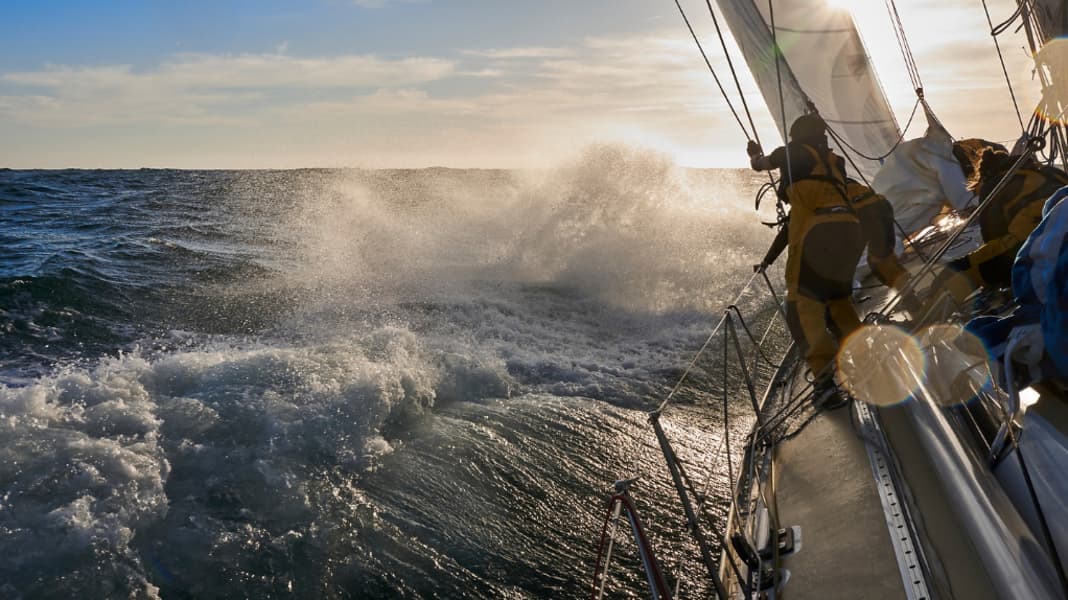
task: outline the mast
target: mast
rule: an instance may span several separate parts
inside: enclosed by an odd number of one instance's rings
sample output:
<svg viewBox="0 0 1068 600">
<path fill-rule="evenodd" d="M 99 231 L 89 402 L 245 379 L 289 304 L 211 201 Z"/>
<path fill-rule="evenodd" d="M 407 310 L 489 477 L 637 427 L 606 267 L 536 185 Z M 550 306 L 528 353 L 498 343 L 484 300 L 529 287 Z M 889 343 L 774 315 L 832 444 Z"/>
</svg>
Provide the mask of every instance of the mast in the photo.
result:
<svg viewBox="0 0 1068 600">
<path fill-rule="evenodd" d="M 1064 0 L 1017 0 L 1018 8 L 1031 52 L 1034 58 L 1035 70 L 1041 86 L 1041 96 L 1030 126 L 1030 134 L 1035 135 L 1048 119 L 1063 125 L 1068 107 L 1068 41 L 1058 39 L 1068 33 L 1068 2 Z M 1052 161 L 1060 157 L 1062 166 L 1068 169 L 1068 127 L 1050 127 L 1047 151 Z M 1009 22 L 1015 21 L 1015 16 Z"/>
</svg>

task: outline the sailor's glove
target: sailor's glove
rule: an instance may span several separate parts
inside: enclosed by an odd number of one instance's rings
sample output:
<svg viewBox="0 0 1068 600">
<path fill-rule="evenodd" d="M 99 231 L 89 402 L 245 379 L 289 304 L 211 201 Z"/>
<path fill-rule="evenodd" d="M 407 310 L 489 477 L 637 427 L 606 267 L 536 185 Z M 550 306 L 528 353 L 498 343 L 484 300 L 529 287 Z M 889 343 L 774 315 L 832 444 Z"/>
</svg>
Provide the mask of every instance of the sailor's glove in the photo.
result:
<svg viewBox="0 0 1068 600">
<path fill-rule="evenodd" d="M 747 145 L 746 151 L 748 156 L 752 159 L 763 155 L 763 151 L 759 143 L 754 140 L 750 140 Z"/>
</svg>

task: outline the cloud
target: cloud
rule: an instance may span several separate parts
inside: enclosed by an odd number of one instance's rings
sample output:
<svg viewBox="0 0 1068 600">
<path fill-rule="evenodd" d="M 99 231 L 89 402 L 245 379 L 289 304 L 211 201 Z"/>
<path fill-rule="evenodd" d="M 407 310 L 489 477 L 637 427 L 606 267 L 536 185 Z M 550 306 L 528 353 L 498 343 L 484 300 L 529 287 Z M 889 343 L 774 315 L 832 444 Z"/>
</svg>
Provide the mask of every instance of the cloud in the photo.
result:
<svg viewBox="0 0 1068 600">
<path fill-rule="evenodd" d="M 465 55 L 496 59 L 530 59 L 547 58 L 571 56 L 575 55 L 575 49 L 563 47 L 515 47 L 517 48 L 491 49 L 472 49 L 461 51 Z"/>
<path fill-rule="evenodd" d="M 34 91 L 23 95 L 7 93 L 0 105 L 0 118 L 62 126 L 92 125 L 121 122 L 155 122 L 163 124 L 252 123 L 256 107 L 274 102 L 300 102 L 302 98 L 335 90 L 409 86 L 443 79 L 455 74 L 455 62 L 446 59 L 421 57 L 387 60 L 371 55 L 353 55 L 324 58 L 299 58 L 276 54 L 247 54 L 235 56 L 185 54 L 176 56 L 154 69 L 138 72 L 129 65 L 90 67 L 50 66 L 38 71 L 17 72 L 0 75 L 0 82 L 17 91 L 21 88 Z"/>
<path fill-rule="evenodd" d="M 54 88 L 58 90 L 123 88 L 147 85 L 189 89 L 200 88 L 225 89 L 285 87 L 296 88 L 325 88 L 394 85 L 405 85 L 436 80 L 450 75 L 455 67 L 454 62 L 445 59 L 416 57 L 389 61 L 370 55 L 355 55 L 326 58 L 297 58 L 279 54 L 248 54 L 233 56 L 184 54 L 152 71 L 136 72 L 128 65 L 81 68 L 65 66 L 53 66 L 41 71 L 4 74 L 0 80 L 21 85 Z"/>
<path fill-rule="evenodd" d="M 228 55 L 178 54 L 153 67 L 58 65 L 0 75 L 0 136 L 7 138 L 3 124 L 32 125 L 35 139 L 74 135 L 72 126 L 131 126 L 168 149 L 153 164 L 185 166 L 272 166 L 362 164 L 398 166 L 547 166 L 572 149 L 591 140 L 624 139 L 684 156 L 731 155 L 741 164 L 745 153 L 729 149 L 745 141 L 691 40 L 675 26 L 639 34 L 591 37 L 568 45 L 470 48 L 443 55 L 389 58 L 373 55 L 298 57 L 284 53 Z M 987 108 L 990 103 L 973 101 L 1005 90 L 998 62 L 978 59 L 988 38 L 970 39 L 955 35 L 935 43 L 922 36 L 912 45 L 928 86 L 927 97 L 951 130 L 997 138 L 1001 133 L 974 130 L 975 124 L 992 124 L 1007 107 Z M 774 126 L 759 94 L 743 67 L 742 84 L 762 136 L 774 138 Z M 906 75 L 903 80 L 883 78 L 884 83 L 912 95 Z M 206 144 L 215 149 L 214 161 L 234 160 L 223 164 L 201 162 Z M 709 55 L 719 73 L 727 66 L 718 51 Z"/>
</svg>

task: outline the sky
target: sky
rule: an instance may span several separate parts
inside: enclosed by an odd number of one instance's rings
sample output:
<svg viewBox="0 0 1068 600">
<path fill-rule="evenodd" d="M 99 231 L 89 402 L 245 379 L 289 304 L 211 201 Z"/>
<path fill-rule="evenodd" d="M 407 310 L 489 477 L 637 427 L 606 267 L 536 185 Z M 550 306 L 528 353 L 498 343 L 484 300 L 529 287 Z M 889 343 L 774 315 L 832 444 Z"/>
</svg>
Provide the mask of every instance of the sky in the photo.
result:
<svg viewBox="0 0 1068 600">
<path fill-rule="evenodd" d="M 731 167 L 745 164 L 745 138 L 720 95 L 672 0 L 351 0 L 13 1 L 0 6 L 0 168 L 243 168 L 364 167 L 549 168 L 592 143 L 623 143 L 663 152 L 687 167 Z M 1019 134 L 1019 127 L 979 0 L 898 0 L 897 5 L 933 109 L 954 136 L 1009 140 Z M 882 0 L 827 0 L 851 9 L 893 107 L 904 124 L 915 98 Z M 1038 95 L 1022 35 L 1007 34 L 1001 42 L 1017 93 L 1028 114 Z M 720 76 L 730 75 L 703 0 L 681 0 Z M 777 138 L 770 114 L 743 67 L 743 85 L 763 140 Z M 1013 0 L 988 0 L 996 22 L 1012 14 Z M 922 135 L 922 119 L 908 135 Z M 731 40 L 727 49 L 741 61 Z"/>
</svg>

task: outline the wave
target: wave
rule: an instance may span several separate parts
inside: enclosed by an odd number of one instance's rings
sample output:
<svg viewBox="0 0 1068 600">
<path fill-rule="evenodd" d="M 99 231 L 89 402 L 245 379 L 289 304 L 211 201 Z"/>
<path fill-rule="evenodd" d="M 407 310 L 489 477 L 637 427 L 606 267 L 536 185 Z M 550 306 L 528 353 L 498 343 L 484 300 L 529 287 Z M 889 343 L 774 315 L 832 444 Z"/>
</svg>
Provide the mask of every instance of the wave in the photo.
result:
<svg viewBox="0 0 1068 600">
<path fill-rule="evenodd" d="M 68 592 L 91 596 L 152 595 L 152 559 L 190 568 L 205 561 L 197 552 L 248 532 L 244 513 L 263 523 L 288 523 L 287 527 L 306 530 L 315 520 L 318 507 L 310 501 L 308 488 L 323 471 L 364 472 L 392 448 L 384 435 L 440 402 L 508 396 L 515 384 L 500 360 L 470 356 L 433 354 L 409 331 L 385 328 L 339 344 L 305 347 L 268 346 L 177 351 L 151 359 L 139 353 L 104 360 L 91 369 L 70 368 L 22 387 L 0 387 L 0 445 L 2 449 L 0 519 L 5 531 L 0 548 L 10 559 L 0 563 L 0 576 L 8 588 L 30 596 Z M 136 545 L 134 538 L 150 529 L 154 547 L 167 547 L 166 556 Z M 100 579 L 102 570 L 115 577 Z"/>
<path fill-rule="evenodd" d="M 676 168 L 666 157 L 617 144 L 588 148 L 578 159 L 560 169 L 538 173 L 466 172 L 461 174 L 429 170 L 404 174 L 404 185 L 390 186 L 391 177 L 380 172 L 339 173 L 323 190 L 294 204 L 293 212 L 273 234 L 288 241 L 294 255 L 286 276 L 291 285 L 366 302 L 384 295 L 409 298 L 431 296 L 444 292 L 461 293 L 473 281 L 551 285 L 576 290 L 612 305 L 657 312 L 709 308 L 721 291 L 737 287 L 736 273 L 771 237 L 748 209 L 749 193 L 760 181 L 731 173 L 695 174 Z"/>
<path fill-rule="evenodd" d="M 586 553 L 584 530 L 547 534 L 539 524 L 572 511 L 609 477 L 601 462 L 619 459 L 621 432 L 633 424 L 629 411 L 661 398 L 707 333 L 710 322 L 771 236 L 748 211 L 749 191 L 760 183 L 746 173 L 681 171 L 661 156 L 625 146 L 595 146 L 557 170 L 534 172 L 440 170 L 65 174 L 46 185 L 90 186 L 98 175 L 111 198 L 122 198 L 123 233 L 53 257 L 43 271 L 0 279 L 0 327 L 6 328 L 4 354 L 27 369 L 0 387 L 0 528 L 1 596 L 102 597 L 336 595 L 338 590 L 365 590 L 366 596 L 500 596 L 533 590 L 544 596 L 581 589 L 572 565 Z M 575 517 L 596 528 L 599 514 Z"/>
</svg>

